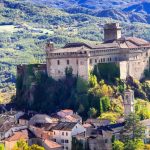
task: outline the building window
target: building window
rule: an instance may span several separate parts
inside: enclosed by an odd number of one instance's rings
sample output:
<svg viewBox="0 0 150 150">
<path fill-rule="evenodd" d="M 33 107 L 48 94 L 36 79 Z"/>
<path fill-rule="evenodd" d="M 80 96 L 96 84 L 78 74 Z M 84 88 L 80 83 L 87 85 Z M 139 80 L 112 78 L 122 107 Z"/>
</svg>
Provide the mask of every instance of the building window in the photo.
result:
<svg viewBox="0 0 150 150">
<path fill-rule="evenodd" d="M 57 64 L 60 65 L 60 60 L 57 60 Z"/>
<path fill-rule="evenodd" d="M 64 139 L 63 140 L 62 138 L 61 143 L 64 143 Z"/>
<path fill-rule="evenodd" d="M 95 63 L 97 63 L 97 59 L 95 59 Z"/>
<path fill-rule="evenodd" d="M 92 64 L 92 59 L 90 59 L 90 64 Z"/>
<path fill-rule="evenodd" d="M 65 143 L 69 143 L 69 141 L 67 140 L 65 140 Z"/>
<path fill-rule="evenodd" d="M 62 132 L 62 135 L 64 135 L 64 132 Z"/>
<path fill-rule="evenodd" d="M 76 60 L 76 64 L 78 65 L 78 60 Z"/>
<path fill-rule="evenodd" d="M 66 136 L 68 136 L 68 132 L 66 132 Z"/>
<path fill-rule="evenodd" d="M 54 142 L 56 142 L 56 139 L 54 139 Z"/>
<path fill-rule="evenodd" d="M 66 147 L 66 150 L 68 150 L 68 147 Z"/>
<path fill-rule="evenodd" d="M 55 136 L 55 131 L 54 134 Z"/>
<path fill-rule="evenodd" d="M 69 65 L 69 60 L 67 60 L 67 65 Z"/>
<path fill-rule="evenodd" d="M 108 141 L 109 140 L 105 139 L 105 143 L 108 143 Z"/>
</svg>

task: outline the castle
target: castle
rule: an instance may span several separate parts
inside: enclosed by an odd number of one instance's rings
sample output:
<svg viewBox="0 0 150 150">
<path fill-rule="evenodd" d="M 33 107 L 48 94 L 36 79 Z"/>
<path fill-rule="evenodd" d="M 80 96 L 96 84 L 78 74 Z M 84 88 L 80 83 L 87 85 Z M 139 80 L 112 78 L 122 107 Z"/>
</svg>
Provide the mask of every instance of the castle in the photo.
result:
<svg viewBox="0 0 150 150">
<path fill-rule="evenodd" d="M 46 53 L 47 69 L 48 75 L 53 77 L 53 78 L 57 80 L 62 78 L 65 77 L 65 69 L 70 67 L 74 70 L 72 70 L 73 75 L 77 75 L 87 80 L 88 80 L 89 75 L 89 71 L 93 69 L 96 64 L 101 63 L 115 63 L 119 65 L 120 71 L 120 77 L 121 79 L 125 79 L 129 76 L 131 76 L 136 79 L 140 79 L 144 77 L 144 71 L 149 69 L 150 42 L 134 37 L 123 37 L 121 34 L 121 28 L 119 24 L 120 23 L 112 23 L 110 24 L 106 24 L 104 27 L 104 42 L 102 43 L 96 44 L 78 43 L 70 43 L 66 44 L 63 48 L 57 49 L 55 49 L 53 43 L 47 43 L 46 48 Z"/>
</svg>

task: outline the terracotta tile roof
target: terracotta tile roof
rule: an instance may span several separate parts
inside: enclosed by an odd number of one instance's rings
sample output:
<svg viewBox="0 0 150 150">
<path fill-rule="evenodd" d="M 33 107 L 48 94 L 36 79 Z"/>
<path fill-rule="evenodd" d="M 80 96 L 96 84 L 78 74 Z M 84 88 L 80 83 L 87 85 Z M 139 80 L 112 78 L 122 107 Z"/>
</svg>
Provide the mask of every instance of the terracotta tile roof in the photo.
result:
<svg viewBox="0 0 150 150">
<path fill-rule="evenodd" d="M 27 140 L 31 138 L 35 138 L 34 134 L 32 133 L 28 130 L 21 130 L 23 131 L 14 132 L 14 134 L 8 138 L 4 140 L 9 141 L 11 142 L 12 141 L 17 141 L 21 139 Z"/>
<path fill-rule="evenodd" d="M 50 52 L 53 53 L 67 53 L 68 51 L 68 53 L 72 52 L 76 52 L 74 53 L 82 51 L 83 49 L 86 50 L 90 50 L 90 49 L 84 46 L 80 46 L 82 47 L 75 47 L 63 48 L 57 49 L 53 51 Z"/>
<path fill-rule="evenodd" d="M 61 148 L 63 146 L 59 144 L 50 140 L 47 140 L 47 139 L 43 141 L 50 149 Z"/>
<path fill-rule="evenodd" d="M 86 51 L 98 49 L 102 49 L 115 48 L 131 48 L 146 47 L 150 47 L 150 42 L 147 41 L 143 39 L 135 37 L 121 37 L 120 39 L 109 41 L 104 43 L 90 44 L 78 42 L 79 43 L 70 43 L 66 44 L 63 48 L 57 49 L 51 52 L 52 53 L 58 53 L 75 52 L 75 53 L 79 52 L 83 50 Z"/>
</svg>

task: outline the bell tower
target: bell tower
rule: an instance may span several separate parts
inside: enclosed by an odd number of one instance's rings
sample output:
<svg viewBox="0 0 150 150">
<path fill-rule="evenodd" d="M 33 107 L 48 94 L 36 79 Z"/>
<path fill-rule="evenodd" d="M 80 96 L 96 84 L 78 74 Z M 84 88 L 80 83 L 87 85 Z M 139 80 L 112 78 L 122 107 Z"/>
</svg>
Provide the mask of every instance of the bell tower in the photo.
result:
<svg viewBox="0 0 150 150">
<path fill-rule="evenodd" d="M 134 112 L 134 91 L 129 89 L 125 91 L 124 94 L 124 102 L 123 100 L 124 106 L 124 115 L 125 117 L 129 115 L 130 113 Z"/>
</svg>

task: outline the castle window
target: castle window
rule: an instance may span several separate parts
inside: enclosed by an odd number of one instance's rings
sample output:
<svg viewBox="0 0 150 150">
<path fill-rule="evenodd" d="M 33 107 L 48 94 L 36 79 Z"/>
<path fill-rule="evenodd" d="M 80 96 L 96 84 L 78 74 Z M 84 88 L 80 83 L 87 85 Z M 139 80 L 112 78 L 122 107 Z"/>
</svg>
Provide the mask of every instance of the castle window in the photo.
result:
<svg viewBox="0 0 150 150">
<path fill-rule="evenodd" d="M 67 65 L 69 65 L 69 60 L 67 60 Z"/>
<path fill-rule="evenodd" d="M 108 139 L 105 139 L 105 143 L 108 143 Z"/>
<path fill-rule="evenodd" d="M 60 65 L 60 60 L 57 60 L 57 64 Z"/>
<path fill-rule="evenodd" d="M 78 60 L 76 60 L 76 64 L 78 65 Z"/>
</svg>

